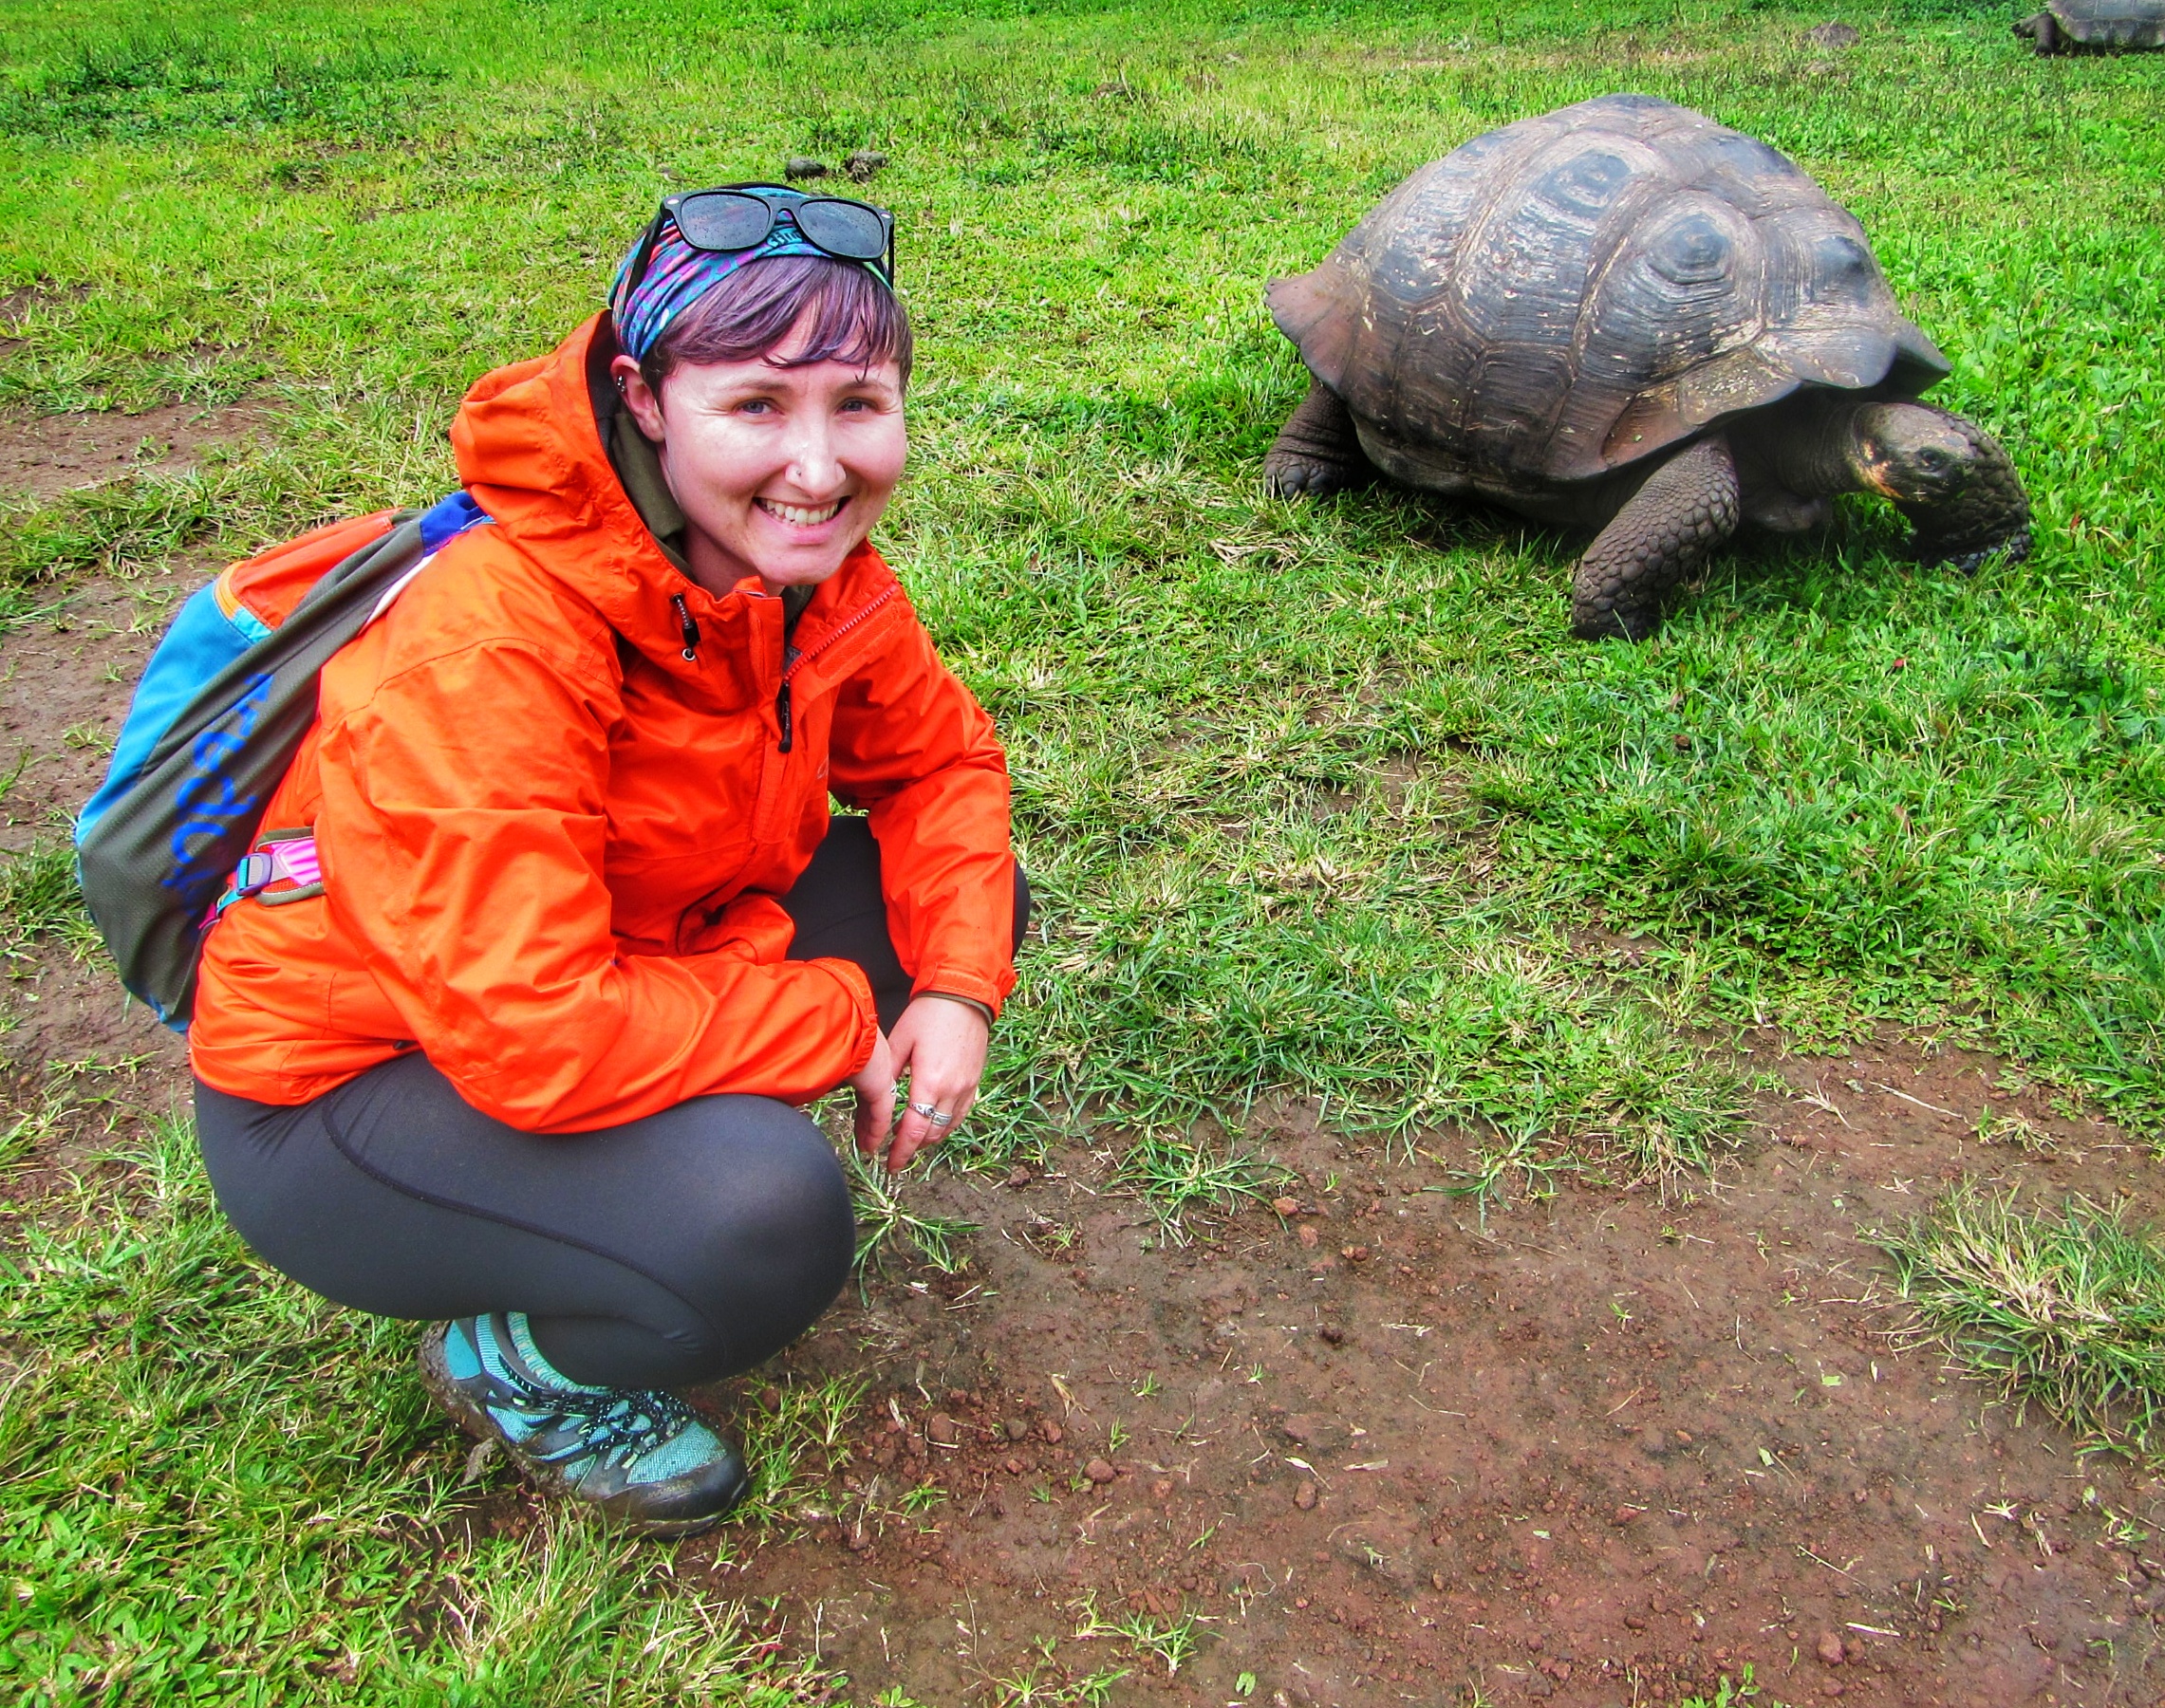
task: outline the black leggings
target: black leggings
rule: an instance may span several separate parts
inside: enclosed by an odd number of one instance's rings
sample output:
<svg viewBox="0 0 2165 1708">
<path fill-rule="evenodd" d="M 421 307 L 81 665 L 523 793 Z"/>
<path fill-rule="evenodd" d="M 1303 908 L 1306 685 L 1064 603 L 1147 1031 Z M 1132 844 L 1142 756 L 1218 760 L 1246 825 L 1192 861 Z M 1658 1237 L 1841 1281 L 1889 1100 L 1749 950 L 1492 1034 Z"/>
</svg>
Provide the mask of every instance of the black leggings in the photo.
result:
<svg viewBox="0 0 2165 1708">
<path fill-rule="evenodd" d="M 531 1135 L 476 1112 L 423 1057 L 391 1061 L 302 1106 L 259 1105 L 196 1083 L 196 1122 L 207 1169 L 224 1212 L 263 1260 L 325 1298 L 382 1316 L 428 1320 L 512 1309 L 529 1313 L 540 1351 L 569 1378 L 626 1387 L 681 1387 L 716 1380 L 765 1360 L 801 1334 L 831 1304 L 849 1275 L 855 1234 L 846 1180 L 832 1147 L 806 1114 L 776 1100 L 738 1095 L 701 1097 L 614 1128 L 568 1136 Z M 909 983 L 887 930 L 876 847 L 862 819 L 837 818 L 807 871 L 782 902 L 796 924 L 792 957 L 846 956 L 866 970 L 886 1028 L 909 1001 Z M 1027 922 L 1028 890 L 1017 872 L 1016 942 Z"/>
</svg>

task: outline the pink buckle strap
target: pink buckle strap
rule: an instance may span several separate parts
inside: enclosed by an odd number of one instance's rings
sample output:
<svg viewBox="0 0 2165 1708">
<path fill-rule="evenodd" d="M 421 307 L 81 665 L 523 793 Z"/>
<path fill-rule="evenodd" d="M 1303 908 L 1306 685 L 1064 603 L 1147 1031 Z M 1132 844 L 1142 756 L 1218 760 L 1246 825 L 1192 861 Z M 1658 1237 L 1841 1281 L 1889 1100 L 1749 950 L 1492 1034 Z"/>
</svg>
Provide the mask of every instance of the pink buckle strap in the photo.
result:
<svg viewBox="0 0 2165 1708">
<path fill-rule="evenodd" d="M 231 877 L 226 890 L 212 908 L 204 925 L 215 923 L 230 906 L 242 899 L 255 899 L 265 905 L 280 905 L 323 894 L 320 856 L 315 838 L 309 833 L 274 833 L 245 856 Z M 297 887 L 273 894 L 266 893 L 270 885 L 287 880 Z"/>
</svg>

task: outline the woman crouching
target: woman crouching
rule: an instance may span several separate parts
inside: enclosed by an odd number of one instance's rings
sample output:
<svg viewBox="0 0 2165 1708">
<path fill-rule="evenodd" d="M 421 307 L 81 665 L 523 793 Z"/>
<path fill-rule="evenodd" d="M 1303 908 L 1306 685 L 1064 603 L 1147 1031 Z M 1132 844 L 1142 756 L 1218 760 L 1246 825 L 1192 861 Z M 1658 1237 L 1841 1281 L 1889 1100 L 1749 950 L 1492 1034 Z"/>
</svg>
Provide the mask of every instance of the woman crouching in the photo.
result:
<svg viewBox="0 0 2165 1708">
<path fill-rule="evenodd" d="M 853 1218 L 840 1163 L 800 1105 L 844 1084 L 855 1092 L 857 1145 L 897 1170 L 968 1116 L 1028 904 L 1010 849 L 1006 764 L 988 717 L 940 660 L 895 577 L 867 540 L 904 471 L 911 332 L 892 288 L 891 218 L 868 204 L 754 184 L 669 198 L 622 269 L 610 305 L 548 357 L 494 372 L 470 392 L 452 435 L 475 522 L 444 546 L 390 609 L 322 672 L 319 716 L 263 821 L 313 831 L 324 892 L 290 904 L 231 906 L 206 940 L 190 1041 L 202 1151 L 222 1208 L 262 1258 L 327 1299 L 385 1316 L 426 1320 L 420 1377 L 439 1406 L 541 1483 L 649 1534 L 687 1534 L 716 1522 L 745 1488 L 742 1457 L 671 1392 L 756 1365 L 798 1337 L 838 1294 L 852 1258 Z"/>
</svg>

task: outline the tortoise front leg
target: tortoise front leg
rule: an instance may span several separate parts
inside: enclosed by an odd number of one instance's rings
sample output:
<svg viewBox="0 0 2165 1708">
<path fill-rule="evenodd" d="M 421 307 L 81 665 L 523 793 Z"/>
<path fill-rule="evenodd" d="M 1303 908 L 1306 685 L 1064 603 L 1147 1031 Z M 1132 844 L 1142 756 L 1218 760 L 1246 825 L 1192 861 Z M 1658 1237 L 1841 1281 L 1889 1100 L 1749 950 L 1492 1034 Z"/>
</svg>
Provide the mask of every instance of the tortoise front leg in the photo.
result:
<svg viewBox="0 0 2165 1708">
<path fill-rule="evenodd" d="M 2061 35 L 2056 20 L 2049 10 L 2044 10 L 2016 24 L 2013 28 L 2016 35 L 2030 37 L 2034 42 L 2036 53 L 2042 56 L 2056 54 L 2062 46 Z"/>
<path fill-rule="evenodd" d="M 1715 437 L 1686 448 L 1654 472 L 1596 538 L 1580 562 L 1575 578 L 1573 625 L 1578 638 L 1643 640 L 1659 624 L 1662 594 L 1700 564 L 1736 530 L 1741 512 L 1740 485 L 1726 440 Z"/>
<path fill-rule="evenodd" d="M 1288 419 L 1265 457 L 1263 467 L 1266 491 L 1275 497 L 1319 496 L 1372 480 L 1375 473 L 1359 446 L 1351 415 L 1340 399 L 1319 381 L 1313 381 L 1309 394 Z"/>
</svg>

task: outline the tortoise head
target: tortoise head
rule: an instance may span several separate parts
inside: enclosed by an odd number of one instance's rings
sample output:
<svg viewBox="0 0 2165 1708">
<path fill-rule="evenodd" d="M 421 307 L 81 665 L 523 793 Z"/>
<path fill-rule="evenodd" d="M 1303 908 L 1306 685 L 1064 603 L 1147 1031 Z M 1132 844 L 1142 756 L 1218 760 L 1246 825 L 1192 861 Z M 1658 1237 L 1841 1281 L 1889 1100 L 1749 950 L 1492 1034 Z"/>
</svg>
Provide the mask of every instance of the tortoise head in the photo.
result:
<svg viewBox="0 0 2165 1708">
<path fill-rule="evenodd" d="M 2030 544 L 2028 503 L 2011 461 L 1995 439 L 1960 416 L 1917 402 L 1894 402 L 1862 405 L 1852 418 L 1848 461 L 1859 486 L 1891 499 L 1914 527 L 1916 554 L 1924 562 L 1949 562 L 1972 570 L 1996 551 L 2006 550 L 2012 562 L 2026 557 Z"/>
</svg>

